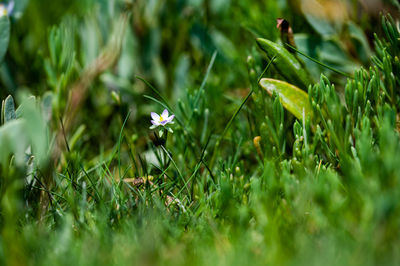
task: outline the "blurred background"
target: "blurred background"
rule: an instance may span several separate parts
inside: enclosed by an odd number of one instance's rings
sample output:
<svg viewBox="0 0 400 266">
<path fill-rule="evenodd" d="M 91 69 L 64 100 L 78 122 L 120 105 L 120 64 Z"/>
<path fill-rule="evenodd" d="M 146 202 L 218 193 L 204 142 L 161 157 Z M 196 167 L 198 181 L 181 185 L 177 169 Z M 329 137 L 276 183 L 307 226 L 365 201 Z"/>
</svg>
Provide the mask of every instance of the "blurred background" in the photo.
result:
<svg viewBox="0 0 400 266">
<path fill-rule="evenodd" d="M 163 94 L 177 110 L 182 117 L 192 112 L 190 97 L 201 86 L 214 53 L 216 52 L 215 61 L 207 79 L 207 91 L 193 115 L 195 122 L 207 107 L 213 108 L 211 117 L 217 129 L 224 126 L 219 121 L 226 121 L 236 106 L 249 90 L 245 57 L 254 55 L 260 73 L 265 63 L 256 51 L 255 38 L 261 37 L 280 42 L 276 19 L 285 18 L 293 29 L 296 44 L 299 50 L 323 63 L 348 73 L 361 66 L 368 67 L 374 43 L 373 33 L 378 30 L 379 14 L 390 11 L 393 17 L 398 16 L 399 1 L 357 0 L 306 0 L 302 1 L 290 0 L 245 0 L 241 1 L 223 0 L 61 0 L 57 1 L 31 0 L 16 0 L 12 19 L 11 39 L 8 52 L 0 68 L 0 97 L 4 99 L 9 93 L 15 96 L 18 92 L 27 91 L 39 97 L 49 90 L 57 95 L 53 105 L 55 116 L 64 118 L 65 105 L 71 88 L 107 47 L 118 28 L 123 31 L 120 35 L 122 43 L 121 50 L 113 48 L 117 58 L 107 63 L 99 63 L 107 67 L 91 77 L 88 83 L 88 92 L 82 97 L 85 108 L 81 108 L 75 125 L 90 125 L 76 144 L 91 155 L 97 154 L 101 146 L 110 147 L 117 139 L 122 122 L 130 110 L 128 129 L 135 140 L 140 136 L 147 135 L 150 111 L 161 111 L 161 107 L 143 96 L 151 93 L 148 86 L 136 77 L 145 79 Z M 340 88 L 344 83 L 344 78 L 303 57 L 306 65 L 316 82 L 322 70 Z M 193 132 L 201 132 L 203 123 L 193 123 Z M 124 26 L 119 19 L 125 13 L 128 22 Z"/>
</svg>

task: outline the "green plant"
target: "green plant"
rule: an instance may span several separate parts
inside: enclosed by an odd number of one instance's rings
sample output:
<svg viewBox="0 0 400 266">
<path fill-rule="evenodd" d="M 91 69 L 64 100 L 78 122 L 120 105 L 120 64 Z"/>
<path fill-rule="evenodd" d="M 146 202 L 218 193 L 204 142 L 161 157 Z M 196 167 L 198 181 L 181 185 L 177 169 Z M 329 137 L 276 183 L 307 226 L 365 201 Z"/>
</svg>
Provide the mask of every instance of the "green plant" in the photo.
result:
<svg viewBox="0 0 400 266">
<path fill-rule="evenodd" d="M 370 59 L 368 31 L 376 19 L 372 16 L 357 22 L 357 13 L 349 14 L 350 19 L 336 22 L 307 11 L 299 1 L 200 1 L 186 0 L 173 3 L 160 0 L 114 1 L 51 1 L 44 5 L 38 0 L 20 1 L 11 19 L 12 29 L 8 49 L 0 67 L 1 104 L 0 130 L 0 264 L 17 265 L 208 265 L 390 265 L 399 262 L 400 210 L 398 206 L 400 173 L 399 102 L 399 30 L 394 19 L 387 15 L 382 17 L 382 31 L 376 27 L 374 56 Z M 280 31 L 275 27 L 276 17 L 285 17 L 293 28 L 294 42 L 289 45 L 276 40 Z M 173 132 L 148 129 L 172 121 L 173 114 Z M 162 118 L 150 113 L 164 110 Z"/>
</svg>

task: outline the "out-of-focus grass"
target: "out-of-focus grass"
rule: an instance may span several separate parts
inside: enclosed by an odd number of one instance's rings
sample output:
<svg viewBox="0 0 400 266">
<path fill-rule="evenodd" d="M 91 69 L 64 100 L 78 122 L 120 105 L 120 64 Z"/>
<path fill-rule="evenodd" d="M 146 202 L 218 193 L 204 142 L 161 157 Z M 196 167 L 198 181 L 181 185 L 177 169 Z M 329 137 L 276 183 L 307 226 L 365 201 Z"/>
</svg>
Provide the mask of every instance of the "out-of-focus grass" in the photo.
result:
<svg viewBox="0 0 400 266">
<path fill-rule="evenodd" d="M 15 122 L 1 118 L 0 141 L 0 258 L 1 264 L 20 265 L 155 265 L 237 265 L 250 264 L 343 265 L 396 264 L 399 259 L 400 210 L 397 203 L 400 196 L 400 164 L 399 119 L 399 30 L 389 18 L 381 18 L 357 1 L 332 1 L 321 10 L 307 10 L 306 1 L 262 1 L 196 0 L 168 1 L 155 0 L 117 1 L 100 0 L 52 1 L 16 1 L 16 11 L 11 17 L 11 36 L 8 51 L 0 67 L 0 98 L 13 94 L 16 104 Z M 279 16 L 287 19 L 292 27 L 298 50 L 314 58 L 319 64 L 298 55 L 317 84 L 310 84 L 308 95 L 314 116 L 301 121 L 285 110 L 276 94 L 269 95 L 257 84 L 261 76 L 282 79 L 281 71 L 256 48 L 255 37 L 262 37 L 281 44 L 275 19 Z M 174 132 L 160 139 L 150 128 L 150 111 L 160 113 L 165 107 L 175 114 Z M 334 20 L 325 14 L 330 12 L 329 8 L 343 8 L 343 17 Z M 382 2 L 381 8 L 392 8 L 396 18 L 395 3 Z M 323 68 L 324 63 L 340 71 Z M 37 95 L 35 99 L 27 98 L 27 94 Z M 374 40 L 371 31 L 378 34 Z"/>
</svg>

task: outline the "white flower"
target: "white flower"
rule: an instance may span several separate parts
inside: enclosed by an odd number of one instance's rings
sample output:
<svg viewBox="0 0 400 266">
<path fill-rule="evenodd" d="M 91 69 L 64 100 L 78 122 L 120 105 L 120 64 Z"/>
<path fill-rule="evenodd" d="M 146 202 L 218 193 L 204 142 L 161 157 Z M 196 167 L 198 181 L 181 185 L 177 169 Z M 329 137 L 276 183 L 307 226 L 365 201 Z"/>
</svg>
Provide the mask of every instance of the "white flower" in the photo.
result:
<svg viewBox="0 0 400 266">
<path fill-rule="evenodd" d="M 10 1 L 7 5 L 0 3 L 0 17 L 7 16 L 11 14 L 13 10 L 14 6 L 14 1 Z"/>
<path fill-rule="evenodd" d="M 151 113 L 152 121 L 151 119 L 152 126 L 149 128 L 153 129 L 159 126 L 165 126 L 168 124 L 172 124 L 175 122 L 171 121 L 174 119 L 174 115 L 169 116 L 168 110 L 166 108 L 162 113 L 161 115 L 156 114 L 158 113 L 152 112 Z"/>
</svg>

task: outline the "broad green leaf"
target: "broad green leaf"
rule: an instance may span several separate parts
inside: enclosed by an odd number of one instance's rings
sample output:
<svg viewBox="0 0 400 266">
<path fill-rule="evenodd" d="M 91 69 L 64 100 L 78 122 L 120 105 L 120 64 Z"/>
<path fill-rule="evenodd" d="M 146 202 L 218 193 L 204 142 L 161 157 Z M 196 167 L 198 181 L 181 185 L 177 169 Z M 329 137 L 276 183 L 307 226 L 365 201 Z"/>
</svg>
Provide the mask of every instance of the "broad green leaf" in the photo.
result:
<svg viewBox="0 0 400 266">
<path fill-rule="evenodd" d="M 27 148 L 29 143 L 24 121 L 17 119 L 19 120 L 14 120 L 0 127 L 0 140 L 1 146 L 0 159 L 0 163 L 4 166 L 8 164 L 9 159 L 13 154 L 15 157 L 15 161 L 17 165 L 22 165 L 25 161 L 25 151 Z"/>
<path fill-rule="evenodd" d="M 364 32 L 358 25 L 353 22 L 349 21 L 347 24 L 347 27 L 351 38 L 354 43 L 354 46 L 357 51 L 357 54 L 360 59 L 365 63 L 367 63 L 371 55 L 371 49 L 370 49 L 368 41 Z"/>
<path fill-rule="evenodd" d="M 305 13 L 305 17 L 311 26 L 322 36 L 328 36 L 335 35 L 336 33 L 336 31 L 332 24 L 327 21 L 327 20 L 317 16 L 313 15 L 309 13 Z"/>
<path fill-rule="evenodd" d="M 0 63 L 1 63 L 7 50 L 9 42 L 10 34 L 10 22 L 8 17 L 6 16 L 1 16 L 0 19 Z"/>
<path fill-rule="evenodd" d="M 329 12 L 338 12 L 342 11 L 345 12 L 345 10 L 339 10 L 340 6 L 332 5 L 331 6 L 322 4 L 322 1 L 314 0 L 308 0 L 306 1 L 299 1 L 302 10 L 305 18 L 314 29 L 317 32 L 322 36 L 331 36 L 337 34 L 342 25 L 342 19 L 330 20 Z M 340 14 L 338 14 L 338 18 L 341 18 Z M 339 0 L 334 2 L 340 2 Z"/>
<path fill-rule="evenodd" d="M 311 106 L 309 102 L 308 94 L 297 87 L 293 85 L 283 81 L 272 79 L 266 78 L 260 79 L 260 86 L 264 89 L 271 95 L 275 92 L 279 95 L 282 105 L 286 109 L 299 119 L 302 120 L 303 118 L 303 110 L 305 117 L 310 117 L 312 114 L 312 110 Z"/>
<path fill-rule="evenodd" d="M 37 100 L 35 96 L 22 96 L 20 100 L 21 104 L 16 111 L 17 117 L 18 117 L 25 121 L 25 126 L 26 134 L 29 140 L 36 159 L 39 164 L 45 161 L 48 155 L 48 135 L 46 123 L 44 119 Z"/>
<path fill-rule="evenodd" d="M 10 95 L 5 99 L 4 104 L 4 123 L 6 123 L 12 120 L 16 119 L 16 115 L 14 101 L 12 96 Z"/>
<path fill-rule="evenodd" d="M 313 83 L 313 82 L 309 74 L 305 68 L 296 58 L 296 57 L 283 47 L 283 46 L 262 38 L 258 38 L 257 41 L 258 46 L 265 52 L 268 58 L 276 57 L 274 61 L 274 65 L 280 74 L 286 79 L 290 82 L 300 86 L 303 90 L 307 90 L 308 86 Z"/>
</svg>

